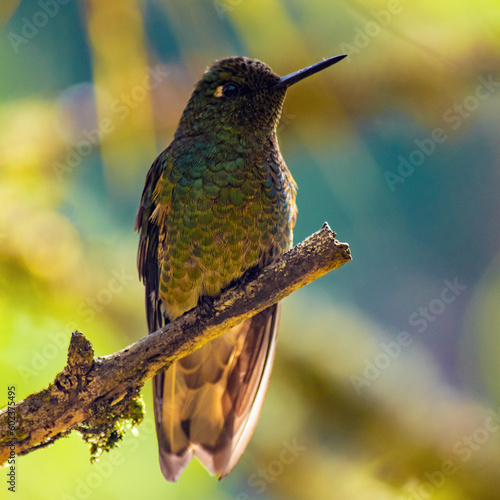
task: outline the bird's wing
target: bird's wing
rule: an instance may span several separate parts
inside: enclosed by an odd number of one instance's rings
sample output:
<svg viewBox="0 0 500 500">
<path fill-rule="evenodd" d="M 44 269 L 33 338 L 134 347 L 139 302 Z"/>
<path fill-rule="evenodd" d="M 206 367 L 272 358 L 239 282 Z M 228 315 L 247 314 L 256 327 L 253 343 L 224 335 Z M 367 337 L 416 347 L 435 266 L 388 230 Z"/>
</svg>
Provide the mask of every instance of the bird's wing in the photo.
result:
<svg viewBox="0 0 500 500">
<path fill-rule="evenodd" d="M 157 195 L 157 187 L 162 175 L 165 171 L 167 152 L 166 150 L 153 163 L 147 174 L 135 223 L 135 230 L 139 232 L 139 243 L 137 261 L 139 276 L 145 286 L 145 299 L 146 313 L 149 333 L 156 331 L 167 322 L 163 313 L 161 301 L 159 297 L 160 263 L 159 256 L 161 251 L 160 240 L 164 238 L 163 229 L 166 225 L 161 226 L 162 221 L 158 216 L 158 209 L 159 201 Z M 155 401 L 161 401 L 164 373 L 160 373 L 153 378 L 153 394 L 155 414 L 157 418 L 157 409 L 162 406 Z M 166 207 L 164 216 L 168 211 L 168 207 Z"/>
<path fill-rule="evenodd" d="M 168 481 L 176 481 L 193 456 L 197 457 L 210 473 L 222 477 L 227 475 L 242 455 L 251 437 L 261 411 L 273 364 L 278 329 L 280 305 L 276 304 L 238 325 L 220 337 L 209 342 L 201 348 L 172 365 L 163 375 L 155 380 L 155 414 L 162 472 Z"/>
<path fill-rule="evenodd" d="M 151 333 L 162 327 L 165 323 L 161 302 L 159 296 L 160 265 L 162 248 L 161 243 L 165 236 L 163 232 L 165 227 L 163 220 L 167 215 L 170 207 L 168 193 L 172 191 L 172 187 L 168 185 L 168 176 L 172 163 L 169 157 L 169 150 L 167 149 L 157 158 L 148 171 L 135 224 L 135 230 L 139 232 L 139 244 L 137 260 L 137 264 L 139 275 L 145 286 L 145 294 L 146 312 L 149 332 Z M 164 196 L 159 196 L 160 190 Z"/>
</svg>

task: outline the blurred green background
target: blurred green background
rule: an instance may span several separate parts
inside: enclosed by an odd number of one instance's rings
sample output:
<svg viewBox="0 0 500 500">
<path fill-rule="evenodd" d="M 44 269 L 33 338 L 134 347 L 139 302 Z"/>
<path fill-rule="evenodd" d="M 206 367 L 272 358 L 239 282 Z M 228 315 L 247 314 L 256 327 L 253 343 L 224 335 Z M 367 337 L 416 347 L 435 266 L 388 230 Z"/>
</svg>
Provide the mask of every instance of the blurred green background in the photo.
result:
<svg viewBox="0 0 500 500">
<path fill-rule="evenodd" d="M 142 291 L 135 268 L 137 237 L 132 227 L 147 169 L 171 138 L 195 82 L 215 59 L 235 54 L 261 59 L 282 75 L 340 53 L 349 53 L 348 59 L 289 90 L 279 132 L 281 150 L 299 187 L 296 243 L 315 231 L 326 221 L 351 248 L 354 262 L 292 295 L 284 303 L 275 370 L 258 427 L 246 453 L 231 474 L 219 483 L 193 461 L 176 484 L 167 484 L 159 470 L 149 383 L 144 390 L 148 416 L 136 435 L 129 431 L 120 447 L 91 466 L 86 444 L 76 435 L 18 460 L 17 498 L 73 500 L 87 498 L 299 499 L 382 500 L 405 499 L 500 499 L 500 421 L 500 4 L 499 0 L 410 1 L 188 0 L 2 0 L 0 11 L 0 334 L 0 404 L 7 404 L 7 386 L 15 385 L 18 400 L 46 386 L 63 367 L 71 330 L 79 328 L 91 339 L 98 355 L 111 354 L 147 334 Z M 8 492 L 4 475 L 0 487 Z"/>
</svg>

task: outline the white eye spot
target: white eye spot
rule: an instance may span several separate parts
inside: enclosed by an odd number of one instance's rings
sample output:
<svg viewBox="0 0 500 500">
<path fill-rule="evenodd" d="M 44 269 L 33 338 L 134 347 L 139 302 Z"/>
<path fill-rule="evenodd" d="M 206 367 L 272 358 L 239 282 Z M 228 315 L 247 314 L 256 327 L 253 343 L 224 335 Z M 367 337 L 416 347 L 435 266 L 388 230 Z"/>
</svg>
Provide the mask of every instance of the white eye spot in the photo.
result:
<svg viewBox="0 0 500 500">
<path fill-rule="evenodd" d="M 223 86 L 221 85 L 222 86 L 218 86 L 214 94 L 213 93 L 214 97 L 215 97 L 219 98 L 223 96 L 222 89 L 223 91 Z"/>
</svg>

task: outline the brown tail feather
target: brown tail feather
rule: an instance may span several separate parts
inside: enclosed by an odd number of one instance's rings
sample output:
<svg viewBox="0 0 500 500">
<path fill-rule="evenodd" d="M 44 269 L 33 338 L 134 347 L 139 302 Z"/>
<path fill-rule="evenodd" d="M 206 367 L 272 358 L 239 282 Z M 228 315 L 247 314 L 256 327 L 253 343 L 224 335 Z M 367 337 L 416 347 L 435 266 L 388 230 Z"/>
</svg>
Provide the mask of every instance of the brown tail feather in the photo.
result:
<svg viewBox="0 0 500 500">
<path fill-rule="evenodd" d="M 168 481 L 176 481 L 193 456 L 197 457 L 211 474 L 223 477 L 234 467 L 244 451 L 251 437 L 261 411 L 273 364 L 278 327 L 280 306 L 276 304 L 249 319 L 174 364 L 165 372 L 154 378 L 154 396 L 155 416 L 162 472 Z"/>
</svg>

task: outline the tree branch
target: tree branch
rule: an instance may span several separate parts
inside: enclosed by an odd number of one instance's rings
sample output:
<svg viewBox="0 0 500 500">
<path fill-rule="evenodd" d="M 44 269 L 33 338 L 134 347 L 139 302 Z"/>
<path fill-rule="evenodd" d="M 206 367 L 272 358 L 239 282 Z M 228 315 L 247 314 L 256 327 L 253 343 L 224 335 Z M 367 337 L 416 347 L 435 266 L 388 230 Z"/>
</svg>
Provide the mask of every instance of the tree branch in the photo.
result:
<svg viewBox="0 0 500 500">
<path fill-rule="evenodd" d="M 323 228 L 293 248 L 282 257 L 257 273 L 250 281 L 238 283 L 224 291 L 213 303 L 213 311 L 209 314 L 196 307 L 161 329 L 118 352 L 104 357 L 95 357 L 91 343 L 79 332 L 73 332 L 68 352 L 68 362 L 64 369 L 47 388 L 0 412 L 0 465 L 13 455 L 25 454 L 51 443 L 73 430 L 78 430 L 91 443 L 94 455 L 103 447 L 112 448 L 121 437 L 118 421 L 131 420 L 134 425 L 141 421 L 143 414 L 139 391 L 144 383 L 171 363 L 195 350 L 234 326 L 284 298 L 296 290 L 351 260 L 348 244 L 339 243 L 328 225 L 324 224 Z"/>
</svg>

